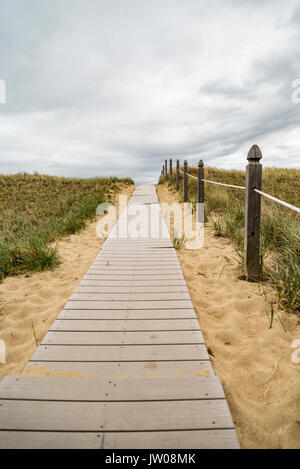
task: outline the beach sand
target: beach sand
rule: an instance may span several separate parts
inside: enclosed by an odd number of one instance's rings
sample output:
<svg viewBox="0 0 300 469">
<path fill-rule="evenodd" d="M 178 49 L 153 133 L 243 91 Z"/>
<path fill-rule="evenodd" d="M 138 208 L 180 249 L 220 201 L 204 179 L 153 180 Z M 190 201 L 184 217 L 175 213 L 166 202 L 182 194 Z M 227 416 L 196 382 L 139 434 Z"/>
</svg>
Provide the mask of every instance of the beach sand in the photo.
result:
<svg viewBox="0 0 300 469">
<path fill-rule="evenodd" d="M 293 341 L 300 338 L 300 319 L 295 315 L 286 316 L 278 313 L 286 329 L 286 333 L 276 315 L 272 329 L 269 329 L 271 308 L 269 301 L 275 298 L 275 292 L 268 286 L 264 286 L 265 295 L 258 284 L 246 282 L 238 278 L 241 274 L 237 260 L 237 255 L 231 242 L 223 238 L 215 237 L 212 229 L 209 225 L 205 230 L 204 246 L 198 250 L 181 249 L 177 252 L 204 337 L 216 375 L 221 379 L 242 447 L 247 448 L 300 448 L 300 364 L 292 363 L 292 353 L 296 351 L 291 346 Z M 160 202 L 172 203 L 177 201 L 177 193 L 169 191 L 166 185 L 158 185 L 157 189 Z"/>
<path fill-rule="evenodd" d="M 14 277 L 8 277 L 0 285 L 0 298 L 2 303 L 0 311 L 0 339 L 6 342 L 6 364 L 0 364 L 0 380 L 7 374 L 17 374 L 21 372 L 36 349 L 37 345 L 43 338 L 63 308 L 68 299 L 94 260 L 102 246 L 104 240 L 98 237 L 96 233 L 96 226 L 100 217 L 95 221 L 89 222 L 84 230 L 59 241 L 59 255 L 62 262 L 60 266 L 52 270 Z M 55 376 L 81 376 L 80 374 L 69 372 L 56 374 L 40 366 L 38 370 L 32 370 L 31 374 Z M 134 186 L 127 186 L 121 190 L 120 194 L 128 196 L 128 201 L 134 189 Z M 118 206 L 118 196 L 114 205 Z M 30 368 L 25 374 L 30 374 Z"/>
</svg>

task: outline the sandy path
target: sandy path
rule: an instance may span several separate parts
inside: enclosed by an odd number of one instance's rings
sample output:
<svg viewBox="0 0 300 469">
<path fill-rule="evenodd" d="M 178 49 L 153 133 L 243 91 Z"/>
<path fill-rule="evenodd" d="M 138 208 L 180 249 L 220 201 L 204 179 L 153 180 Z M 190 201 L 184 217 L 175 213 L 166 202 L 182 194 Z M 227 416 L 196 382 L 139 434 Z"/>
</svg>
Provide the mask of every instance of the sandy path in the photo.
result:
<svg viewBox="0 0 300 469">
<path fill-rule="evenodd" d="M 227 240 L 215 237 L 212 228 L 208 226 L 205 231 L 205 245 L 199 250 L 182 249 L 177 252 L 207 346 L 212 353 L 211 357 L 215 372 L 221 379 L 228 401 L 241 443 L 244 448 L 300 448 L 300 364 L 292 363 L 292 353 L 296 350 L 290 347 L 293 341 L 300 338 L 300 320 L 294 314 L 285 319 L 285 332 L 279 320 L 275 319 L 272 329 L 269 329 L 270 306 L 258 285 L 237 279 L 239 275 L 237 256 L 231 243 Z M 177 194 L 171 193 L 164 184 L 157 187 L 160 202 L 175 203 Z M 274 291 L 266 287 L 267 299 L 274 297 Z"/>
<path fill-rule="evenodd" d="M 20 373 L 36 349 L 36 340 L 40 342 L 64 306 L 69 297 L 97 255 L 104 241 L 96 236 L 96 221 L 88 223 L 86 229 L 59 242 L 59 252 L 62 262 L 60 266 L 52 271 L 48 271 L 15 277 L 8 277 L 0 286 L 0 298 L 3 303 L 0 312 L 0 339 L 6 342 L 6 364 L 0 364 L 0 379 L 7 374 L 15 374 Z M 130 197 L 135 187 L 131 186 L 119 192 Z"/>
</svg>

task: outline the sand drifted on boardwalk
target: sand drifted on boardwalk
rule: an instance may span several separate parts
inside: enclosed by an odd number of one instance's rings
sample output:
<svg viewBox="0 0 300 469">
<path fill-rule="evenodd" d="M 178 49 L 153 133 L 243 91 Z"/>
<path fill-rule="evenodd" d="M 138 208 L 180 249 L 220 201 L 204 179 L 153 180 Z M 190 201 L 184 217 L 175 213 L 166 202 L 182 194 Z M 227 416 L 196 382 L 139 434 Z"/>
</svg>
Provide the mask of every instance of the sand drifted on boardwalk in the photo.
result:
<svg viewBox="0 0 300 469">
<path fill-rule="evenodd" d="M 36 349 L 37 345 L 43 338 L 64 306 L 70 296 L 96 257 L 104 241 L 97 236 L 96 229 L 97 221 L 87 223 L 86 229 L 79 233 L 70 236 L 59 242 L 59 255 L 62 262 L 60 266 L 52 271 L 48 271 L 20 276 L 6 278 L 0 286 L 0 298 L 3 303 L 0 310 L 0 339 L 6 342 L 6 364 L 0 364 L 0 379 L 7 374 L 17 374 L 21 372 Z M 119 193 L 130 197 L 134 187 L 130 186 Z M 70 372 L 63 376 L 76 376 L 76 373 Z M 44 375 L 52 376 L 50 372 L 44 370 Z M 42 376 L 43 370 L 39 370 Z M 116 197 L 116 207 L 118 201 Z"/>
<path fill-rule="evenodd" d="M 285 316 L 281 314 L 275 316 L 273 327 L 269 329 L 270 321 L 271 302 L 275 295 L 270 287 L 247 282 L 238 279 L 240 273 L 236 253 L 232 244 L 224 238 L 215 238 L 211 226 L 205 228 L 205 245 L 199 250 L 182 249 L 177 252 L 216 375 L 221 379 L 242 447 L 247 448 L 300 448 L 300 363 L 293 363 L 292 355 L 295 350 L 291 344 L 300 337 L 300 319 L 294 315 Z M 165 184 L 157 187 L 160 202 L 170 203 L 177 201 L 177 194 L 168 190 Z"/>
</svg>

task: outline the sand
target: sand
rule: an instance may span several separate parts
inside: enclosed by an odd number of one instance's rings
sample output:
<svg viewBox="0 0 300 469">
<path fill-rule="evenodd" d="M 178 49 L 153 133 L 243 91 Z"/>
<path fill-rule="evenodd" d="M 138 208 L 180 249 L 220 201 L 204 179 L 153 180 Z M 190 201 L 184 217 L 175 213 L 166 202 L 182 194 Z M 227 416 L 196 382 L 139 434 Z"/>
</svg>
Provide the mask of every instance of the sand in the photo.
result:
<svg viewBox="0 0 300 469">
<path fill-rule="evenodd" d="M 265 294 L 259 285 L 239 280 L 240 272 L 233 245 L 228 240 L 215 237 L 211 225 L 205 228 L 205 245 L 199 250 L 182 249 L 177 252 L 205 340 L 216 375 L 221 379 L 241 444 L 243 448 L 300 448 L 300 364 L 292 363 L 292 354 L 296 350 L 290 347 L 293 341 L 300 338 L 300 319 L 294 315 L 286 316 L 278 312 L 280 318 L 284 323 L 285 331 L 277 316 L 269 330 L 270 303 L 275 297 L 275 292 L 268 286 L 264 286 Z M 177 202 L 177 194 L 169 191 L 164 184 L 157 187 L 160 202 Z"/>
<path fill-rule="evenodd" d="M 0 285 L 0 298 L 3 303 L 0 310 L 0 339 L 6 342 L 6 364 L 0 364 L 0 379 L 9 374 L 19 374 L 23 369 L 39 344 L 63 308 L 68 299 L 96 257 L 104 241 L 96 235 L 96 225 L 100 217 L 95 221 L 89 222 L 84 230 L 68 237 L 59 242 L 59 252 L 62 262 L 60 266 L 54 270 L 7 278 Z M 52 376 L 76 377 L 82 375 L 75 372 L 55 373 L 40 366 L 38 370 L 27 370 L 25 374 L 30 374 Z M 126 187 L 121 190 L 120 194 L 131 196 L 134 186 Z M 118 197 L 115 204 L 118 206 Z"/>
</svg>

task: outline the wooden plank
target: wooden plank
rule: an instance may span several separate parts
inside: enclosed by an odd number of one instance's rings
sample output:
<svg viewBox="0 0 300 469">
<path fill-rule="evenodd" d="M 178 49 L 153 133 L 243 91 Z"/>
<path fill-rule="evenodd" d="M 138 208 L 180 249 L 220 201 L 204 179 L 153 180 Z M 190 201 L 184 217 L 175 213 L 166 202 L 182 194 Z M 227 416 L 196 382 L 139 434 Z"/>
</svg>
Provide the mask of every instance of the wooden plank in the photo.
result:
<svg viewBox="0 0 300 469">
<path fill-rule="evenodd" d="M 178 260 L 177 254 L 168 248 L 167 250 L 163 249 L 156 251 L 151 250 L 142 252 L 138 250 L 134 249 L 129 250 L 123 249 L 102 250 L 96 258 L 96 259 L 100 259 L 108 257 L 108 258 L 131 259 L 146 259 L 163 260 L 167 259 Z"/>
<path fill-rule="evenodd" d="M 147 320 L 63 320 L 57 319 L 51 327 L 49 331 L 80 331 L 84 332 L 117 331 L 126 331 L 130 332 L 137 331 L 176 331 L 199 330 L 199 325 L 197 319 L 158 320 L 151 319 Z"/>
<path fill-rule="evenodd" d="M 93 433 L 89 432 L 75 433 L 77 432 L 40 432 L 0 431 L 0 449 L 103 449 L 103 433 L 97 432 Z"/>
<path fill-rule="evenodd" d="M 193 309 L 192 301 L 188 300 L 164 301 L 75 301 L 69 300 L 66 305 L 66 309 L 106 309 L 104 310 L 115 309 L 119 310 L 122 309 L 163 309 L 178 309 L 189 308 Z"/>
<path fill-rule="evenodd" d="M 164 257 L 160 254 L 154 257 L 153 254 L 149 254 L 148 256 L 138 257 L 134 255 L 128 255 L 125 257 L 120 256 L 122 255 L 114 254 L 115 255 L 103 253 L 97 257 L 96 256 L 94 263 L 104 263 L 108 260 L 118 265 L 121 264 L 129 264 L 164 265 L 170 263 L 180 266 L 180 264 L 176 255 L 172 254 L 165 255 Z"/>
<path fill-rule="evenodd" d="M 132 280 L 132 282 L 139 281 L 143 281 L 152 280 L 154 275 L 157 280 L 161 284 L 162 281 L 183 280 L 184 278 L 182 274 L 168 274 L 166 275 L 162 274 L 158 275 L 150 274 L 147 275 L 143 274 L 117 274 L 101 273 L 103 274 L 97 273 L 93 273 L 87 272 L 83 278 L 83 280 L 102 280 L 117 281 L 128 280 Z"/>
<path fill-rule="evenodd" d="M 163 258 L 179 259 L 176 253 L 176 251 L 174 252 L 173 248 L 169 248 L 152 249 L 154 248 L 145 249 L 121 248 L 112 247 L 111 249 L 106 248 L 101 250 L 95 259 L 99 259 L 103 257 L 118 257 L 123 258 L 121 257 L 130 258 L 144 258 L 148 259 L 152 255 L 154 259 Z"/>
<path fill-rule="evenodd" d="M 171 345 L 149 345 L 137 346 L 133 345 L 125 346 L 89 345 L 79 345 L 75 346 L 69 345 L 65 346 L 57 345 L 46 346 L 40 345 L 32 356 L 31 361 L 68 361 L 72 362 L 81 361 L 93 361 L 98 362 L 105 361 L 144 361 L 164 361 L 168 360 L 172 361 L 185 360 L 193 361 L 209 359 L 205 345 L 180 345 L 175 346 Z"/>
<path fill-rule="evenodd" d="M 103 331 L 97 332 L 92 332 L 73 331 L 71 332 L 55 331 L 48 332 L 40 344 L 47 345 L 53 344 L 60 345 L 142 345 L 157 344 L 161 345 L 170 344 L 203 344 L 204 342 L 202 335 L 200 331 L 163 331 L 147 332 L 143 331 L 135 332 L 120 332 L 116 331 L 108 332 Z"/>
<path fill-rule="evenodd" d="M 108 239 L 103 246 L 103 248 L 112 247 L 136 248 L 141 250 L 154 249 L 165 249 L 174 248 L 172 243 L 168 240 L 163 240 L 163 239 L 155 241 L 156 240 L 138 238 L 140 239 L 116 238 L 108 238 Z"/>
<path fill-rule="evenodd" d="M 178 259 L 176 255 L 164 254 L 163 253 L 155 255 L 153 254 L 135 255 L 127 253 L 121 254 L 114 253 L 114 254 L 110 253 L 110 254 L 103 253 L 102 255 L 97 257 L 94 262 L 97 262 L 111 260 L 118 262 L 127 262 L 127 261 L 140 263 L 144 262 L 146 263 L 150 262 L 154 264 L 171 262 L 174 263 L 178 262 Z"/>
<path fill-rule="evenodd" d="M 186 449 L 240 449 L 235 430 L 231 429 L 224 429 L 222 430 L 197 430 L 175 431 L 171 432 L 163 431 L 156 432 L 120 433 L 105 433 L 105 440 L 103 448 L 108 449 L 177 449 L 175 450 Z"/>
<path fill-rule="evenodd" d="M 119 254 L 123 254 L 146 255 L 152 254 L 155 255 L 163 254 L 168 255 L 176 255 L 176 252 L 174 252 L 174 248 L 172 245 L 157 247 L 152 247 L 149 245 L 142 247 L 132 245 L 128 246 L 122 245 L 115 245 L 108 247 L 103 247 L 99 255 L 100 256 L 106 253 Z"/>
<path fill-rule="evenodd" d="M 151 280 L 154 276 L 158 280 L 183 280 L 183 275 L 178 273 L 176 274 L 153 274 L 147 273 L 149 274 L 133 273 L 108 273 L 102 272 L 104 273 L 94 272 L 88 271 L 83 278 L 85 280 L 89 279 L 90 280 L 115 280 L 115 281 L 129 279 L 133 281 L 140 280 Z"/>
<path fill-rule="evenodd" d="M 110 378 L 102 379 L 89 378 L 79 379 L 54 377 L 45 381 L 45 377 L 11 376 L 7 376 L 0 382 L 0 400 L 16 400 L 79 401 L 111 402 L 118 401 L 151 401 L 194 400 L 225 399 L 224 393 L 218 377 L 214 376 L 210 377 L 186 377 L 184 380 L 179 378 L 158 378 L 152 379 L 146 378 L 138 380 L 138 384 L 135 380 L 123 380 Z"/>
<path fill-rule="evenodd" d="M 196 360 L 190 361 L 186 361 L 155 361 L 109 362 L 58 362 L 52 361 L 37 362 L 33 361 L 28 363 L 26 367 L 37 367 L 38 371 L 42 365 L 43 370 L 59 373 L 69 372 L 85 374 L 89 374 L 94 377 L 105 378 L 129 379 L 167 377 L 179 377 L 209 375 L 213 377 L 214 373 L 210 360 Z"/>
<path fill-rule="evenodd" d="M 168 259 L 163 262 L 161 261 L 148 261 L 144 259 L 140 260 L 134 260 L 124 259 L 126 260 L 114 259 L 109 257 L 94 261 L 90 266 L 97 267 L 113 267 L 124 268 L 133 267 L 147 269 L 149 267 L 151 271 L 154 267 L 156 269 L 159 267 L 170 269 L 177 268 L 179 269 L 180 267 L 178 260 L 174 259 Z"/>
<path fill-rule="evenodd" d="M 104 287 L 113 285 L 115 288 L 116 284 L 123 287 L 141 287 L 145 286 L 150 288 L 152 286 L 170 287 L 179 286 L 187 286 L 183 278 L 179 279 L 164 279 L 156 280 L 152 278 L 151 280 L 137 280 L 139 279 L 131 280 L 119 280 L 115 282 L 114 280 L 105 278 L 103 279 L 98 279 L 97 277 L 94 279 L 88 278 L 82 279 L 78 286 L 89 285 L 99 285 Z"/>
<path fill-rule="evenodd" d="M 159 286 L 161 285 L 153 286 L 121 286 L 117 284 L 109 286 L 96 285 L 92 286 L 81 284 L 76 288 L 75 292 L 88 293 L 129 293 L 171 293 L 188 293 L 188 289 L 185 285 L 179 286 Z"/>
<path fill-rule="evenodd" d="M 125 319 L 145 320 L 144 319 L 162 320 L 169 319 L 167 320 L 182 319 L 193 319 L 197 318 L 193 309 L 181 309 L 173 310 L 169 309 L 161 310 L 83 310 L 85 309 L 80 310 L 64 309 L 57 318 L 60 319 L 83 319 L 87 320 L 104 319 L 112 319 L 116 320 Z"/>
<path fill-rule="evenodd" d="M 171 275 L 180 275 L 181 273 L 177 266 L 173 268 L 171 267 L 165 268 L 161 266 L 161 268 L 156 267 L 154 268 L 149 268 L 145 267 L 141 268 L 136 268 L 135 266 L 122 268 L 118 266 L 101 266 L 97 267 L 92 265 L 87 272 L 92 274 L 115 275 L 133 275 L 137 276 L 142 275 L 157 275 L 161 276 L 170 274 Z"/>
<path fill-rule="evenodd" d="M 144 258 L 142 257 L 149 258 L 151 255 L 154 258 L 159 258 L 162 256 L 167 258 L 178 259 L 178 257 L 174 248 L 166 247 L 168 248 L 151 248 L 140 250 L 142 249 L 128 248 L 122 248 L 112 247 L 110 248 L 102 248 L 102 249 L 97 256 L 98 259 L 105 256 L 121 257 L 132 258 L 130 257 Z"/>
<path fill-rule="evenodd" d="M 168 401 L 142 402 L 68 402 L 36 401 L 2 400 L 0 408 L 0 430 L 9 430 L 68 431 L 131 431 L 212 429 L 234 428 L 226 400 L 217 400 Z"/>
<path fill-rule="evenodd" d="M 126 293 L 118 293 L 114 292 L 110 293 L 88 293 L 76 290 L 78 291 L 74 293 L 70 296 L 70 301 L 85 301 L 83 300 L 90 301 L 166 301 L 187 300 L 191 299 L 189 293 L 178 292 L 166 293 L 132 293 L 134 292 Z"/>
<path fill-rule="evenodd" d="M 180 264 L 177 257 L 167 255 L 163 259 L 161 255 L 155 258 L 150 254 L 146 257 L 139 258 L 135 256 L 128 256 L 125 258 L 116 255 L 115 257 L 108 255 L 104 255 L 97 257 L 92 265 L 97 265 L 102 264 L 106 266 L 108 261 L 110 265 L 132 265 L 141 266 L 145 265 L 150 266 L 156 266 L 161 265 L 166 266 L 170 265 L 180 267 Z"/>
<path fill-rule="evenodd" d="M 240 449 L 236 435 L 235 430 L 229 429 L 220 430 L 206 431 L 205 430 L 161 432 L 113 432 L 115 433 L 85 432 L 81 433 L 77 432 L 24 432 L 0 431 L 0 448 L 3 449 L 110 449 L 179 449 Z"/>
</svg>

